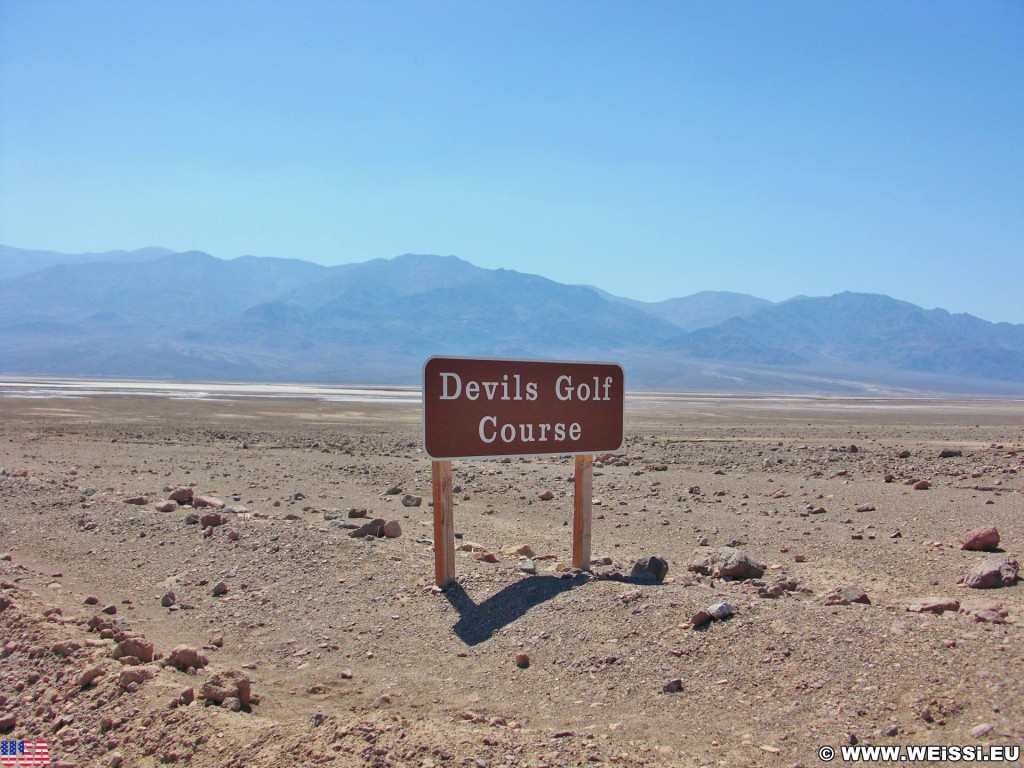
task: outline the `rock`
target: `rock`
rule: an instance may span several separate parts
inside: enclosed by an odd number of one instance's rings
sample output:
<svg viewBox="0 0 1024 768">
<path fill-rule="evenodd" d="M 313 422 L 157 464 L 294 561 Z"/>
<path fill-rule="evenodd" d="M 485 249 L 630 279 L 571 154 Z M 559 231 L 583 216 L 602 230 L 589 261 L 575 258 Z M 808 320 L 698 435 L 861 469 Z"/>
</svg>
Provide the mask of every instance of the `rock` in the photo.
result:
<svg viewBox="0 0 1024 768">
<path fill-rule="evenodd" d="M 897 454 L 897 458 L 904 459 L 908 458 L 912 455 L 910 450 L 904 449 Z"/>
<path fill-rule="evenodd" d="M 835 589 L 833 593 L 826 597 L 825 605 L 847 605 L 853 603 L 868 604 L 872 603 L 866 593 L 860 588 L 853 586 L 840 586 Z"/>
<path fill-rule="evenodd" d="M 211 592 L 212 596 L 217 597 L 222 596 L 228 592 L 228 587 L 225 581 L 220 581 L 213 587 Z"/>
<path fill-rule="evenodd" d="M 855 511 L 858 513 L 862 513 L 874 511 L 876 510 L 876 506 L 869 504 L 861 504 L 856 507 Z"/>
<path fill-rule="evenodd" d="M 94 595 L 89 595 L 84 599 L 83 603 L 86 605 L 97 605 L 100 601 L 98 597 Z"/>
<path fill-rule="evenodd" d="M 137 637 L 128 637 L 121 641 L 116 647 L 113 652 L 113 658 L 129 657 L 135 657 L 145 664 L 153 661 L 155 657 L 155 648 L 154 644 L 146 642 L 143 638 Z"/>
<path fill-rule="evenodd" d="M 991 552 L 996 550 L 1000 541 L 1000 535 L 997 529 L 993 526 L 987 526 L 971 531 L 966 535 L 961 544 L 961 550 L 982 551 Z"/>
<path fill-rule="evenodd" d="M 117 609 L 116 605 L 110 604 L 102 608 L 102 612 L 109 615 L 114 615 L 117 613 Z"/>
<path fill-rule="evenodd" d="M 530 667 L 530 656 L 526 653 L 518 653 L 515 657 L 515 662 L 517 667 L 524 669 Z"/>
<path fill-rule="evenodd" d="M 79 687 L 84 688 L 89 686 L 98 678 L 108 673 L 107 670 L 102 667 L 97 665 L 88 668 L 80 674 L 76 682 Z"/>
<path fill-rule="evenodd" d="M 208 496 L 195 496 L 192 500 L 192 506 L 198 508 L 224 508 L 226 505 L 224 501 L 216 497 Z"/>
<path fill-rule="evenodd" d="M 938 458 L 943 459 L 947 458 L 960 457 L 962 456 L 962 451 L 957 449 L 943 449 L 938 453 Z"/>
<path fill-rule="evenodd" d="M 187 487 L 178 487 L 169 494 L 168 498 L 173 501 L 182 503 L 189 502 L 190 504 L 194 494 L 194 489 Z"/>
<path fill-rule="evenodd" d="M 242 708 L 247 708 L 250 704 L 252 696 L 251 691 L 251 681 L 244 673 L 234 670 L 229 670 L 214 675 L 204 682 L 200 690 L 200 696 L 221 705 L 228 697 L 233 697 L 239 700 Z"/>
<path fill-rule="evenodd" d="M 931 485 L 930 481 L 926 480 L 922 480 L 915 482 L 912 486 L 914 490 L 925 490 L 929 489 Z"/>
<path fill-rule="evenodd" d="M 733 615 L 734 611 L 734 607 L 729 602 L 721 602 L 708 606 L 707 611 L 708 613 L 713 620 L 723 620 Z"/>
<path fill-rule="evenodd" d="M 420 507 L 422 503 L 422 497 L 413 495 L 407 495 L 402 498 L 401 502 L 404 507 Z"/>
<path fill-rule="evenodd" d="M 985 589 L 1012 586 L 1018 579 L 1018 564 L 1015 559 L 1007 558 L 992 558 L 971 569 L 964 582 L 967 587 L 975 589 Z"/>
<path fill-rule="evenodd" d="M 1006 619 L 1002 612 L 982 609 L 977 611 L 973 614 L 974 621 L 982 623 L 1003 624 L 1007 623 Z"/>
<path fill-rule="evenodd" d="M 668 681 L 664 684 L 662 689 L 664 693 L 671 693 L 683 691 L 683 682 L 681 678 L 676 678 Z"/>
<path fill-rule="evenodd" d="M 705 610 L 700 610 L 691 618 L 690 622 L 691 626 L 695 629 L 705 625 L 711 622 L 712 618 L 711 614 Z"/>
<path fill-rule="evenodd" d="M 176 594 L 172 591 L 167 591 L 161 598 L 161 605 L 164 607 L 170 607 L 176 604 Z"/>
<path fill-rule="evenodd" d="M 402 493 L 402 489 L 399 485 L 394 485 L 389 488 L 385 491 L 385 495 L 397 495 Z"/>
<path fill-rule="evenodd" d="M 971 737 L 978 739 L 982 738 L 992 732 L 995 726 L 988 723 L 982 723 L 971 729 Z"/>
<path fill-rule="evenodd" d="M 374 520 L 350 532 L 350 537 L 355 538 L 361 538 L 369 536 L 379 538 L 384 536 L 384 528 L 387 522 L 383 519 L 374 519 Z"/>
<path fill-rule="evenodd" d="M 118 680 L 118 686 L 123 689 L 128 689 L 130 685 L 140 686 L 146 681 L 152 679 L 155 675 L 154 671 L 147 667 L 129 667 L 121 670 Z"/>
<path fill-rule="evenodd" d="M 174 648 L 168 656 L 165 662 L 166 666 L 172 666 L 182 671 L 186 671 L 190 668 L 201 669 L 207 666 L 209 662 L 207 657 L 198 649 L 183 645 L 179 645 Z"/>
<path fill-rule="evenodd" d="M 499 562 L 499 558 L 495 554 L 488 551 L 483 551 L 475 554 L 474 559 L 480 562 L 495 564 Z"/>
<path fill-rule="evenodd" d="M 549 490 L 538 494 L 538 499 L 544 501 L 548 501 L 554 499 L 554 493 Z"/>
<path fill-rule="evenodd" d="M 140 506 L 145 505 L 149 503 L 149 497 L 142 495 L 137 495 L 139 496 L 134 496 L 124 499 L 124 503 Z"/>
<path fill-rule="evenodd" d="M 535 562 L 531 559 L 526 559 L 518 564 L 518 568 L 520 571 L 529 575 L 536 575 L 538 571 Z"/>
<path fill-rule="evenodd" d="M 217 527 L 225 524 L 227 520 L 224 516 L 218 513 L 208 513 L 202 515 L 199 520 L 202 529 Z"/>
<path fill-rule="evenodd" d="M 341 518 L 341 513 L 339 509 L 335 508 L 328 508 L 323 511 L 323 516 L 326 521 L 330 521 Z"/>
<path fill-rule="evenodd" d="M 194 513 L 190 513 L 185 516 L 184 521 L 185 525 L 194 525 L 199 523 L 200 518 L 198 514 Z"/>
<path fill-rule="evenodd" d="M 963 601 L 960 606 L 960 613 L 969 614 L 981 611 L 993 611 L 999 613 L 1004 616 L 1008 615 L 1006 611 L 1002 610 L 1002 606 L 998 601 L 982 598 L 976 598 Z"/>
<path fill-rule="evenodd" d="M 644 580 L 652 580 L 659 584 L 663 583 L 669 569 L 667 561 L 659 556 L 650 556 L 636 561 L 632 567 L 630 574 L 630 578 Z"/>
<path fill-rule="evenodd" d="M 157 502 L 155 506 L 156 511 L 167 513 L 175 511 L 178 507 L 177 503 L 173 501 L 167 500 L 168 501 Z"/>
<path fill-rule="evenodd" d="M 906 610 L 912 612 L 928 612 L 940 615 L 946 611 L 953 611 L 955 612 L 959 610 L 959 602 L 955 599 L 931 596 L 916 598 L 908 603 Z"/>
<path fill-rule="evenodd" d="M 510 556 L 520 556 L 528 558 L 532 558 L 536 557 L 536 554 L 530 545 L 526 544 L 521 545 L 512 545 L 501 548 L 500 553 Z"/>
<path fill-rule="evenodd" d="M 369 515 L 365 508 L 350 508 L 347 513 L 348 518 L 353 519 L 358 519 L 365 518 Z"/>
<path fill-rule="evenodd" d="M 391 538 L 397 538 L 401 536 L 402 530 L 400 523 L 396 519 L 388 522 L 383 526 L 382 530 L 384 537 Z"/>
<path fill-rule="evenodd" d="M 712 576 L 719 578 L 729 578 L 739 580 L 754 578 L 760 578 L 764 573 L 765 567 L 757 563 L 744 551 L 728 547 L 724 547 L 719 550 L 718 557 Z"/>
<path fill-rule="evenodd" d="M 220 705 L 223 708 L 233 712 L 240 712 L 242 708 L 241 701 L 236 697 L 230 696 L 223 700 Z"/>
</svg>

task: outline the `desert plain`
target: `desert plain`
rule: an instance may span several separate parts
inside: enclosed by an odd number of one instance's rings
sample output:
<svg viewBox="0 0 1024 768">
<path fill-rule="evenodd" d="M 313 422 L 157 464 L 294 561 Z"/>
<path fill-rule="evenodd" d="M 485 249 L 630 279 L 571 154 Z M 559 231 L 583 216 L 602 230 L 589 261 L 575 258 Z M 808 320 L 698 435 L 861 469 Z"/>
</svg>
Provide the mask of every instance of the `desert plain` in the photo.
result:
<svg viewBox="0 0 1024 768">
<path fill-rule="evenodd" d="M 624 446 L 594 464 L 593 570 L 571 570 L 573 463 L 571 456 L 454 462 L 457 585 L 434 589 L 430 460 L 422 453 L 421 414 L 414 397 L 374 402 L 224 393 L 205 399 L 125 393 L 0 397 L 0 739 L 46 740 L 54 766 L 530 766 L 815 766 L 823 744 L 1020 745 L 1024 737 L 1024 586 L 971 589 L 963 583 L 977 565 L 1019 560 L 1024 552 L 1024 401 L 914 398 L 794 398 L 635 394 L 627 397 Z M 763 574 L 732 579 L 715 572 L 724 547 L 739 552 Z M 634 561 L 656 555 L 670 566 L 663 583 L 629 577 Z M 961 549 L 967 533 L 990 526 L 1000 533 L 993 552 Z M 375 519 L 398 522 L 396 537 L 352 537 L 353 527 Z M 701 610 L 728 602 L 731 616 L 693 623 Z"/>
</svg>

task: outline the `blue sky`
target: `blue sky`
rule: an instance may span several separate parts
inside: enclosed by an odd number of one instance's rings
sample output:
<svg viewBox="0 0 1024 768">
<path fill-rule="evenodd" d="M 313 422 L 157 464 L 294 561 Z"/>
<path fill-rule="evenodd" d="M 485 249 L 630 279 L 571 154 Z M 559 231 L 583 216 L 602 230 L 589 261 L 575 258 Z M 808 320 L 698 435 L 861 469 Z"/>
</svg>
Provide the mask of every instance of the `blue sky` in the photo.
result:
<svg viewBox="0 0 1024 768">
<path fill-rule="evenodd" d="M 1024 322 L 1024 2 L 574 2 L 233 1 L 195 2 L 0 0 L 0 243 L 26 248 L 81 252 L 159 245 L 177 250 L 198 249 L 226 258 L 247 254 L 301 258 L 329 264 L 415 253 L 455 254 L 480 266 L 516 269 L 649 301 L 714 289 L 746 292 L 774 300 L 848 290 L 873 292 L 998 321 Z"/>
</svg>

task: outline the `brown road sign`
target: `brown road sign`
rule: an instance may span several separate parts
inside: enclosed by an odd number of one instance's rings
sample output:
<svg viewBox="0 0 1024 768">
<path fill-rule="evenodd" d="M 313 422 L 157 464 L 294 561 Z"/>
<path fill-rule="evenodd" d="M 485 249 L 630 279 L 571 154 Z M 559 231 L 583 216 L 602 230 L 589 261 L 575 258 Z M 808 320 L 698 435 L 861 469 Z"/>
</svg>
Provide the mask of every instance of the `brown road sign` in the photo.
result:
<svg viewBox="0 0 1024 768">
<path fill-rule="evenodd" d="M 624 372 L 619 364 L 432 357 L 424 365 L 423 398 L 424 446 L 429 458 L 442 459 L 554 454 L 587 454 L 619 450 L 623 442 Z"/>
</svg>

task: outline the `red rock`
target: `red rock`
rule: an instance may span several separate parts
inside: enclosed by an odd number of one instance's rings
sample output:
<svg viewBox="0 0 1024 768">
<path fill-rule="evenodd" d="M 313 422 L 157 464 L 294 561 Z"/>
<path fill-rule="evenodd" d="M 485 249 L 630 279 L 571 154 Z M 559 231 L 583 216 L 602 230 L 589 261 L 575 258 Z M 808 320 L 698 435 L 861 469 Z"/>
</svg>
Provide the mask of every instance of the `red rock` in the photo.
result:
<svg viewBox="0 0 1024 768">
<path fill-rule="evenodd" d="M 384 528 L 387 522 L 383 519 L 375 519 L 370 522 L 350 532 L 349 536 L 353 538 L 363 538 L 368 536 L 372 537 L 379 538 L 384 536 Z"/>
<path fill-rule="evenodd" d="M 156 504 L 155 510 L 163 513 L 167 513 L 172 512 L 176 510 L 178 506 L 176 502 L 168 500 Z"/>
<path fill-rule="evenodd" d="M 161 598 L 161 605 L 164 607 L 170 607 L 176 604 L 176 595 L 174 591 L 167 591 Z"/>
<path fill-rule="evenodd" d="M 100 666 L 93 666 L 83 671 L 76 681 L 76 683 L 79 687 L 84 688 L 92 684 L 97 678 L 107 674 L 107 670 Z"/>
<path fill-rule="evenodd" d="M 217 597 L 224 595 L 228 592 L 228 588 L 225 582 L 221 581 L 216 584 L 212 589 L 212 596 Z"/>
<path fill-rule="evenodd" d="M 225 502 L 217 497 L 207 496 L 195 496 L 192 500 L 192 506 L 198 508 L 222 508 L 226 506 Z"/>
<path fill-rule="evenodd" d="M 993 558 L 975 566 L 968 574 L 964 582 L 967 587 L 975 589 L 985 589 L 1012 586 L 1018 579 L 1018 564 L 1016 560 L 1009 558 L 997 559 Z"/>
<path fill-rule="evenodd" d="M 229 697 L 237 698 L 243 708 L 249 706 L 251 698 L 251 681 L 243 672 L 229 670 L 213 676 L 202 685 L 200 693 L 203 698 L 221 704 Z"/>
<path fill-rule="evenodd" d="M 930 481 L 926 480 L 921 480 L 913 483 L 913 490 L 926 490 L 930 488 Z"/>
<path fill-rule="evenodd" d="M 223 525 L 227 522 L 226 518 L 222 515 L 218 513 L 208 513 L 202 515 L 199 520 L 202 529 L 217 527 Z"/>
<path fill-rule="evenodd" d="M 696 629 L 709 623 L 712 619 L 711 614 L 705 610 L 701 610 L 694 614 L 690 621 L 691 627 Z"/>
<path fill-rule="evenodd" d="M 495 564 L 499 562 L 499 558 L 495 554 L 488 551 L 483 551 L 474 555 L 474 557 L 477 561 Z"/>
<path fill-rule="evenodd" d="M 135 505 L 145 505 L 149 503 L 149 497 L 142 495 L 138 495 L 140 496 L 135 496 L 124 499 L 124 503 Z"/>
<path fill-rule="evenodd" d="M 141 686 L 146 681 L 152 679 L 155 675 L 154 671 L 147 667 L 132 667 L 121 670 L 118 680 L 118 686 L 123 689 L 127 689 L 131 685 Z"/>
<path fill-rule="evenodd" d="M 146 642 L 143 638 L 135 637 L 129 637 L 120 642 L 115 649 L 113 653 L 114 658 L 129 656 L 135 657 L 145 663 L 153 662 L 155 655 L 155 648 L 153 644 Z"/>
<path fill-rule="evenodd" d="M 181 487 L 174 490 L 170 493 L 168 498 L 176 502 L 190 502 L 194 495 L 194 489 L 187 487 Z"/>
<path fill-rule="evenodd" d="M 946 611 L 953 611 L 955 612 L 959 610 L 959 602 L 955 599 L 931 596 L 927 597 L 916 598 L 908 604 L 907 610 L 913 612 L 929 612 L 937 614 L 941 614 Z"/>
<path fill-rule="evenodd" d="M 397 538 L 401 536 L 402 530 L 399 521 L 393 520 L 385 524 L 382 529 L 384 536 L 388 538 Z"/>
<path fill-rule="evenodd" d="M 983 623 L 1002 624 L 1006 624 L 1007 622 L 1005 618 L 1000 612 L 983 609 L 975 612 L 973 616 L 974 621 Z"/>
<path fill-rule="evenodd" d="M 974 530 L 967 534 L 961 544 L 961 549 L 966 550 L 992 552 L 997 548 L 1000 540 L 1000 536 L 998 530 L 993 526 L 988 526 Z"/>
<path fill-rule="evenodd" d="M 522 668 L 526 668 L 530 666 L 530 656 L 526 653 L 518 653 L 515 657 L 515 662 L 517 667 Z"/>
<path fill-rule="evenodd" d="M 201 669 L 207 666 L 209 662 L 207 657 L 198 649 L 187 646 L 181 645 L 174 648 L 168 656 L 165 663 L 169 666 L 173 666 L 183 671 L 187 671 L 190 668 Z"/>
<path fill-rule="evenodd" d="M 545 491 L 537 495 L 538 499 L 544 501 L 548 501 L 554 499 L 554 493 L 550 491 Z"/>
</svg>

